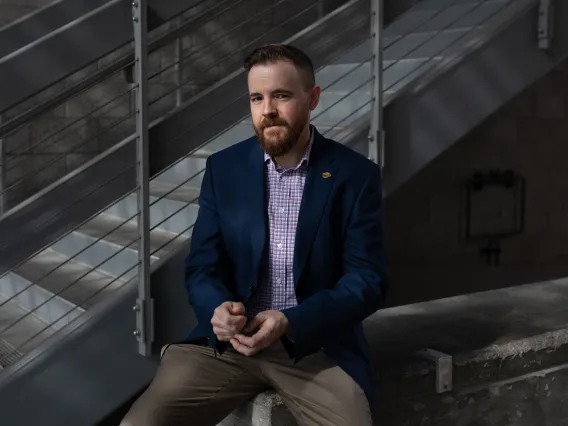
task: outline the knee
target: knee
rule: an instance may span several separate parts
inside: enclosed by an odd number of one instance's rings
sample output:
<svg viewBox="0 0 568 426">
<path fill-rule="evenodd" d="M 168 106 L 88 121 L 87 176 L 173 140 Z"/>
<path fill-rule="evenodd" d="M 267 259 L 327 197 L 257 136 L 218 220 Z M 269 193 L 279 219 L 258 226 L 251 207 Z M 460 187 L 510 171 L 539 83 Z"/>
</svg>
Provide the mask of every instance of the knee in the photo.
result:
<svg viewBox="0 0 568 426">
<path fill-rule="evenodd" d="M 143 396 L 136 401 L 134 403 L 122 420 L 119 426 L 161 426 L 164 419 L 160 420 L 161 415 L 160 410 L 161 407 L 157 406 L 153 401 L 149 400 L 147 395 L 143 393 Z"/>
<path fill-rule="evenodd" d="M 121 422 L 119 426 L 161 426 L 162 424 L 155 414 L 151 412 L 141 412 L 138 410 L 134 412 L 129 412 Z"/>
</svg>

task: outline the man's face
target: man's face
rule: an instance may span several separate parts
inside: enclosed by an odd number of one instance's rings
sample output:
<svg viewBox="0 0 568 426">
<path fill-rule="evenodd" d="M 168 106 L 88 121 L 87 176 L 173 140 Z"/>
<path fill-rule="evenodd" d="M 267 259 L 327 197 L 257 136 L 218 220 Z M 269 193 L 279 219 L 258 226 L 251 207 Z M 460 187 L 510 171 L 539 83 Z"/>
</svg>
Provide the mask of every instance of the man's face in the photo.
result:
<svg viewBox="0 0 568 426">
<path fill-rule="evenodd" d="M 319 100 L 319 86 L 308 89 L 306 73 L 288 61 L 278 61 L 273 63 L 255 65 L 251 68 L 248 77 L 251 111 L 254 129 L 263 150 L 270 155 L 276 157 L 287 154 L 295 145 L 309 121 L 311 111 L 316 108 Z"/>
</svg>

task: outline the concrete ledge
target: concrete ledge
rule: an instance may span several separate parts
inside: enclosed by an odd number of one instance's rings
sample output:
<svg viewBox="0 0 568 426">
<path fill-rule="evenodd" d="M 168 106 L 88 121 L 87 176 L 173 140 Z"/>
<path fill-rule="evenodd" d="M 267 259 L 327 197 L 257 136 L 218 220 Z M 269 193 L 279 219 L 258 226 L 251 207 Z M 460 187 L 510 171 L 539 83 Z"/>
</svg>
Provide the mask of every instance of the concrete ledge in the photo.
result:
<svg viewBox="0 0 568 426">
<path fill-rule="evenodd" d="M 374 407 L 378 415 L 377 423 L 392 426 L 434 424 L 441 426 L 454 426 L 458 424 L 469 424 L 475 419 L 480 426 L 501 425 L 504 418 L 515 419 L 516 426 L 558 426 L 568 417 L 568 401 L 564 390 L 568 384 L 568 330 L 566 323 L 568 316 L 568 278 L 460 296 L 381 310 L 366 320 L 364 326 L 378 372 L 379 393 Z M 298 426 L 279 395 L 274 392 L 263 392 L 231 415 L 218 426 Z M 437 374 L 435 364 L 417 355 L 417 350 L 430 348 L 452 357 L 452 382 L 447 391 L 440 391 L 436 384 Z"/>
<path fill-rule="evenodd" d="M 257 395 L 254 399 L 234 412 L 217 426 L 298 426 L 289 410 L 286 407 L 281 397 L 273 391 L 268 391 Z"/>
</svg>

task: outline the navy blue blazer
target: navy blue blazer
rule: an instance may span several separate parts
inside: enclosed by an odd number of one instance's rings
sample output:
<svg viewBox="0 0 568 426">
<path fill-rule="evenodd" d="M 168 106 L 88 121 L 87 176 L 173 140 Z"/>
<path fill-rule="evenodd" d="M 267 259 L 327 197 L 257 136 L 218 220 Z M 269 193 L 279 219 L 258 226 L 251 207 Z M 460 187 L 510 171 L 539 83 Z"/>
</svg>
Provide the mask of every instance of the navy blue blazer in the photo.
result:
<svg viewBox="0 0 568 426">
<path fill-rule="evenodd" d="M 296 362 L 320 349 L 358 383 L 372 403 L 375 391 L 375 374 L 361 322 L 378 309 L 385 295 L 387 286 L 386 281 L 381 211 L 382 197 L 380 167 L 347 147 L 325 138 L 316 131 L 297 225 L 293 270 L 298 306 L 283 311 L 289 320 L 292 341 L 283 337 L 286 348 Z M 247 302 L 258 288 L 268 257 L 268 227 L 265 188 L 264 155 L 257 139 L 253 137 L 208 157 L 199 200 L 200 208 L 191 239 L 191 249 L 186 261 L 186 284 L 190 302 L 199 323 L 185 342 L 206 338 L 221 355 L 226 347 L 226 343 L 217 341 L 210 322 L 215 308 L 227 301 Z"/>
</svg>

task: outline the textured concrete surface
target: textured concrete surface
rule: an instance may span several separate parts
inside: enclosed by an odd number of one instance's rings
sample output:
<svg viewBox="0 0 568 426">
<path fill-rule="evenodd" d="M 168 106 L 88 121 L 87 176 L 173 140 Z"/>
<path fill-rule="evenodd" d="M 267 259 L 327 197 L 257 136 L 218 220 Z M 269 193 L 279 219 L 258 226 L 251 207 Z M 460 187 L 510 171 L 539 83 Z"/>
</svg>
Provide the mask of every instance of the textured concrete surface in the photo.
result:
<svg viewBox="0 0 568 426">
<path fill-rule="evenodd" d="M 552 281 L 450 298 L 407 306 L 385 309 L 376 313 L 365 322 L 366 335 L 371 346 L 378 371 L 379 394 L 376 403 L 376 425 L 403 426 L 561 426 L 568 424 L 568 410 L 566 388 L 568 382 L 568 278 Z M 268 425 L 296 425 L 278 396 L 272 393 L 264 393 L 229 417 L 221 426 Z M 430 348 L 453 356 L 453 391 L 440 394 L 435 393 L 435 370 L 433 364 L 418 357 L 415 353 L 424 348 Z"/>
</svg>

